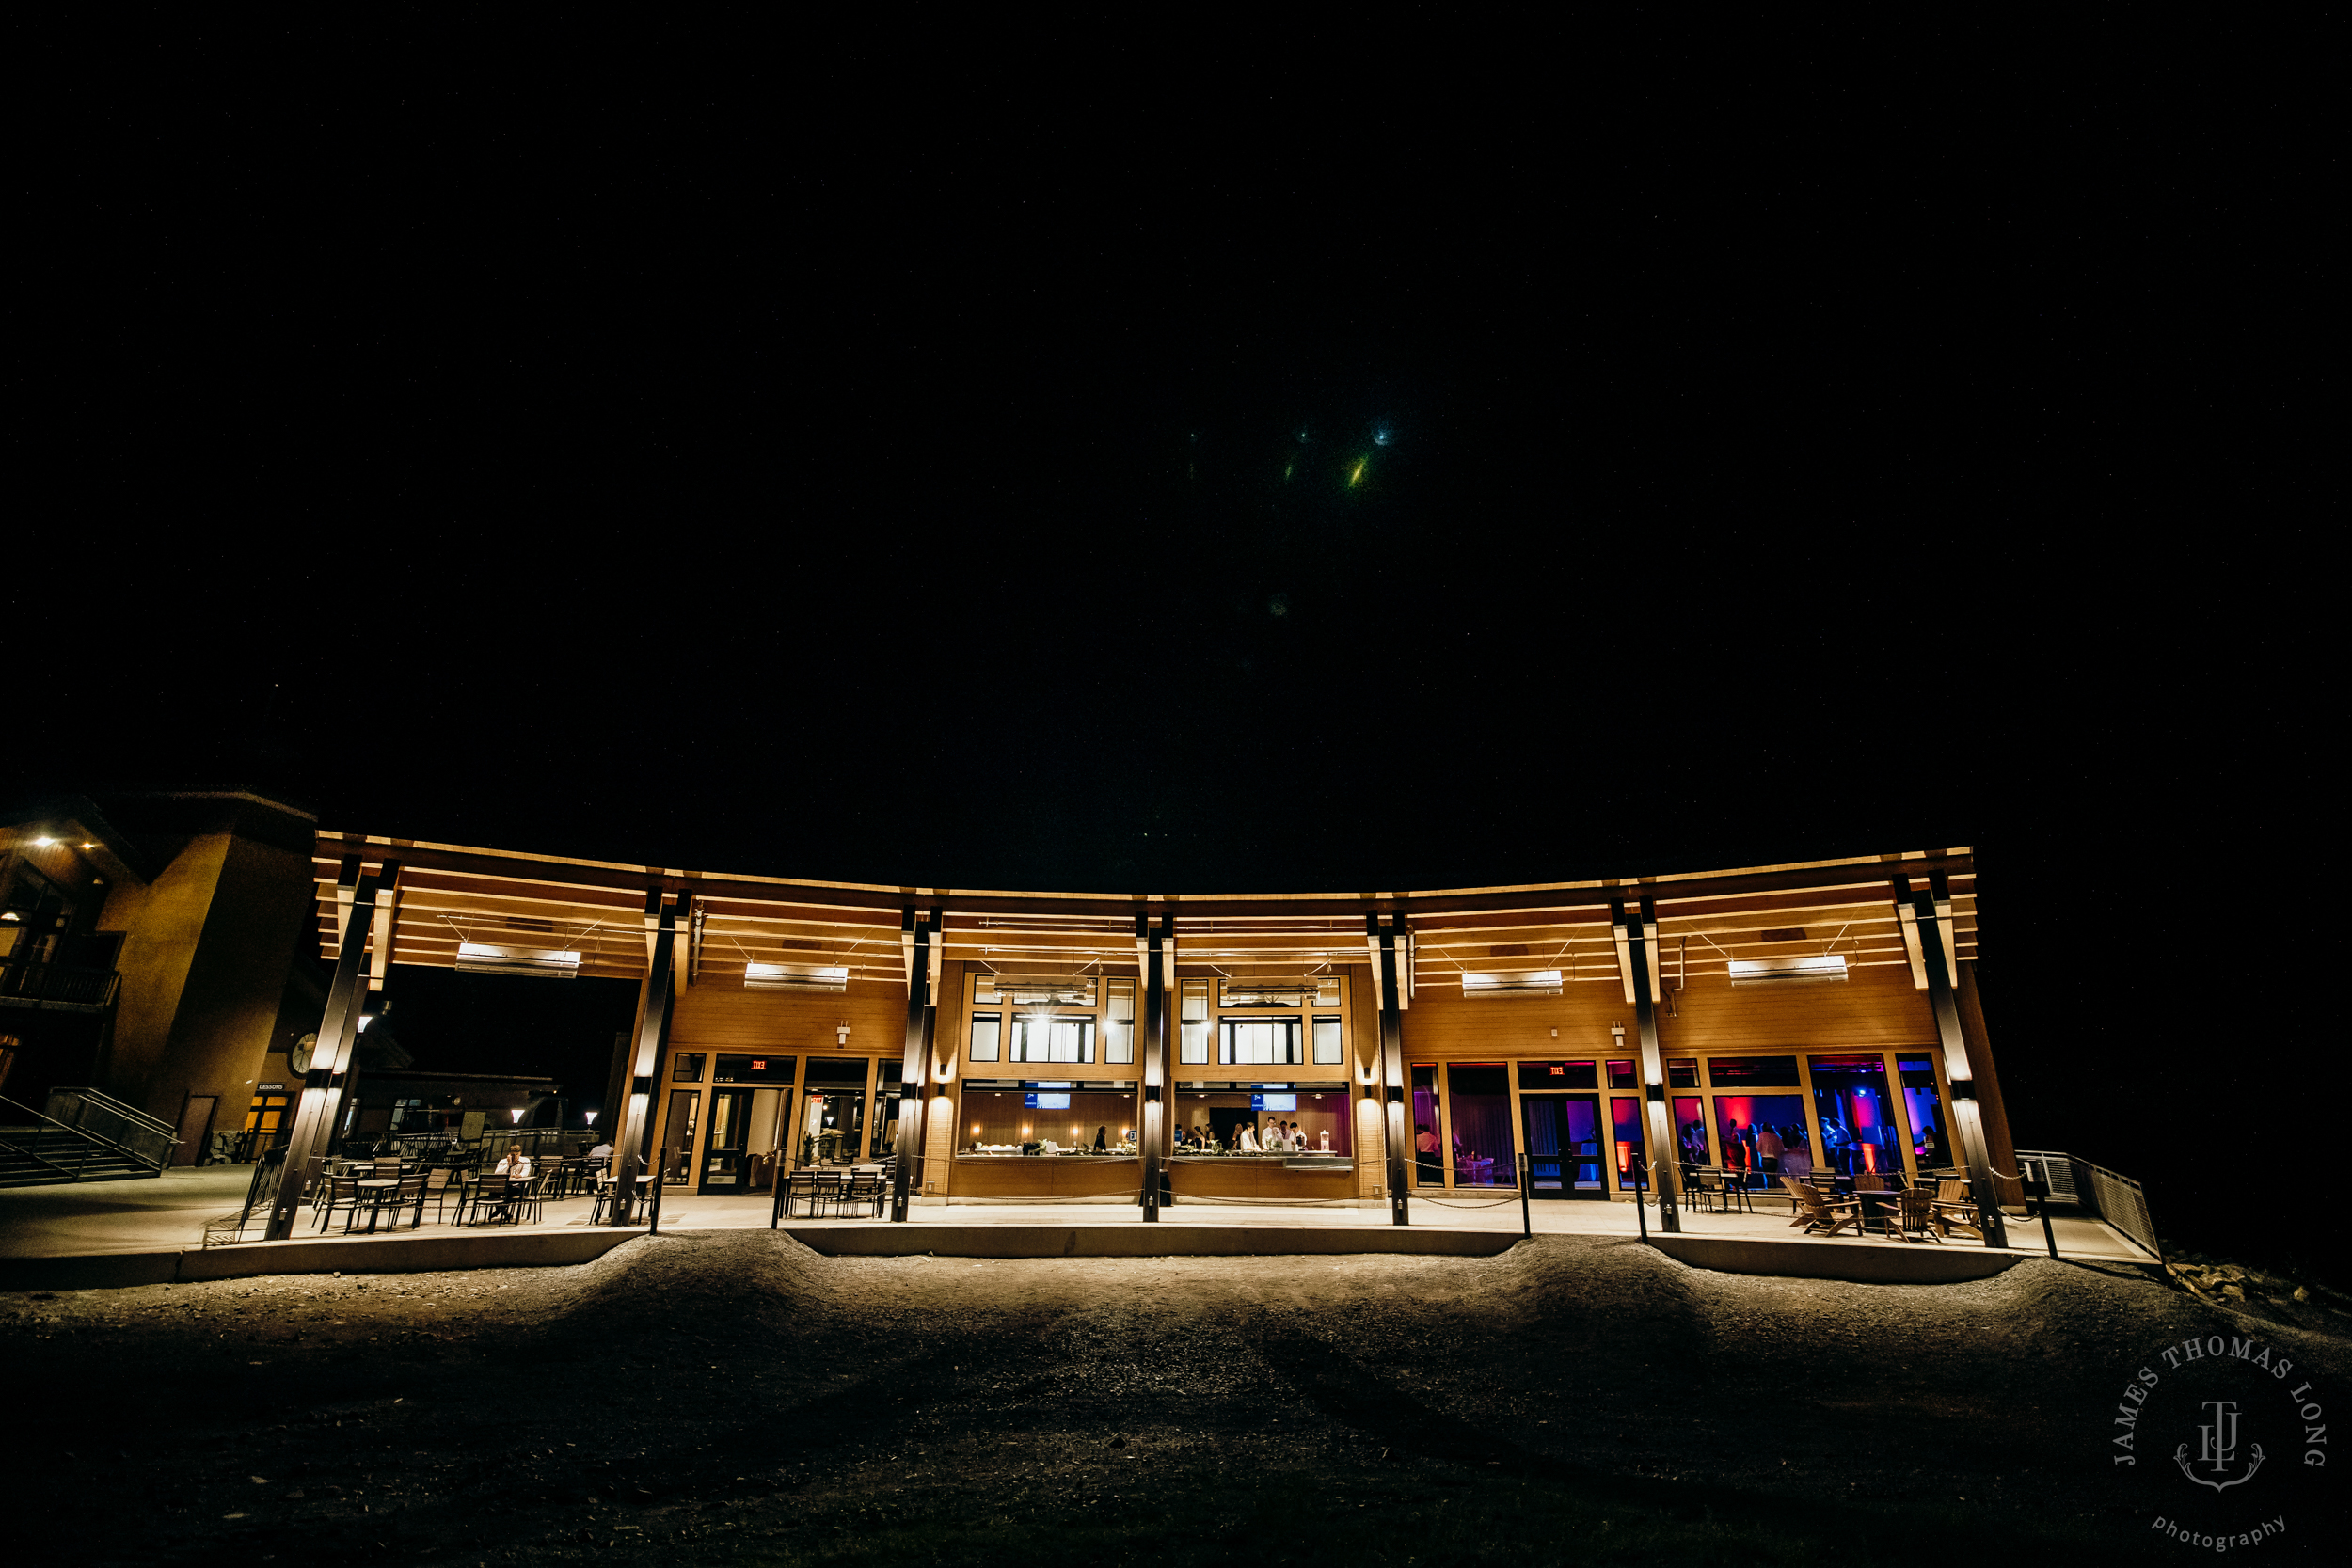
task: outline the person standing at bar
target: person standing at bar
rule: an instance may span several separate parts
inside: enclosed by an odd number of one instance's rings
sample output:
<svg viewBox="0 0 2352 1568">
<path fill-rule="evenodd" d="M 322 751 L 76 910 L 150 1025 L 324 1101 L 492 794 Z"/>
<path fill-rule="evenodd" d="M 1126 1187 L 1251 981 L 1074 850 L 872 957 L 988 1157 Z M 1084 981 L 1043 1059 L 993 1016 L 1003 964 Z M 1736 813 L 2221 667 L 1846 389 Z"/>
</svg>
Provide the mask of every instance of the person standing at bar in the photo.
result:
<svg viewBox="0 0 2352 1568">
<path fill-rule="evenodd" d="M 1421 1185 L 1442 1185 L 1442 1171 L 1439 1162 L 1440 1146 L 1438 1138 L 1427 1124 L 1418 1124 L 1415 1142 L 1417 1179 Z"/>
</svg>

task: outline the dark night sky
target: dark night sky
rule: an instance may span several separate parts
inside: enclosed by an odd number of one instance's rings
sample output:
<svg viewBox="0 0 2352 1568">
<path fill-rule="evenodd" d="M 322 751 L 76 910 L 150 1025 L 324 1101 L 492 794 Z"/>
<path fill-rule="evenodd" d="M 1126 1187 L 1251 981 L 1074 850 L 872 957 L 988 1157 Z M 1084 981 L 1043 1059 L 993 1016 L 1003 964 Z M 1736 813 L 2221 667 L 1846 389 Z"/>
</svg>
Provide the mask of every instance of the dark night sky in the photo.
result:
<svg viewBox="0 0 2352 1568">
<path fill-rule="evenodd" d="M 131 75 L 60 92 L 40 146 L 17 328 L 42 571 L 19 549 L 0 594 L 46 743 L 0 747 L 0 791 L 238 783 L 310 803 L 330 827 L 698 867 L 890 881 L 1103 889 L 1393 888 L 1683 869 L 1968 842 L 1985 856 L 1985 982 L 2019 1135 L 2152 1172 L 2181 1145 L 2185 1072 L 2232 1041 L 2221 1082 L 2249 1093 L 2270 1074 L 2253 941 L 2267 873 L 2304 874 L 2319 630 L 2310 602 L 2323 261 L 2307 161 L 2321 96 L 2223 90 L 2244 64 L 2310 51 L 2278 37 L 2114 40 L 2081 36 L 1756 40 L 1777 67 L 1723 39 L 1560 40 L 1556 79 L 1489 80 L 1530 40 L 1431 40 L 1310 90 L 1272 55 L 1247 82 L 1190 53 L 1071 85 L 849 55 L 767 79 L 665 81 L 669 62 L 508 71 L 229 69 L 231 42 L 178 40 Z M 421 1056 L 480 1043 L 417 1018 L 402 1033 Z M 2152 1007 L 2186 954 L 2215 991 Z M 279 65 L 333 52 L 280 39 Z"/>
</svg>

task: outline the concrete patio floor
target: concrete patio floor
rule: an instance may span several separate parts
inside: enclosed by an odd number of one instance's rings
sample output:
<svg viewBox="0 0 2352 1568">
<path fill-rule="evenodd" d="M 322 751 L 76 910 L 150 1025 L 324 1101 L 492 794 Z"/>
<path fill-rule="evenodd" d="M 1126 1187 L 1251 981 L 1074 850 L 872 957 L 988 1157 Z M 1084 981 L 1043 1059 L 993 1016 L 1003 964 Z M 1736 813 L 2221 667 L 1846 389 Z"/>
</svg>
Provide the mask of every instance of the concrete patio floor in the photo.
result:
<svg viewBox="0 0 2352 1568">
<path fill-rule="evenodd" d="M 177 1169 L 152 1180 L 0 1190 L 0 1258 L 49 1258 L 199 1248 L 207 1223 L 239 1208 L 250 1183 L 251 1166 Z M 1098 1227 L 1143 1224 L 1132 1204 L 1101 1202 L 949 1204 L 919 1202 L 915 1215 L 924 1226 Z M 1387 1229 L 1391 1220 L 1386 1207 L 1332 1208 L 1186 1201 L 1163 1212 L 1183 1226 Z M 765 1227 L 771 1221 L 770 1194 L 689 1196 L 674 1189 L 663 1196 L 662 1229 L 697 1230 Z M 1519 1232 L 1522 1218 L 1518 1201 L 1415 1196 L 1410 1212 L 1415 1227 Z M 1640 1228 L 1632 1204 L 1549 1201 L 1531 1204 L 1530 1220 L 1536 1232 L 1634 1236 Z M 1683 1235 L 1761 1240 L 1796 1240 L 1785 1204 L 1759 1193 L 1756 1213 L 1683 1212 Z M 2060 1213 L 2052 1222 L 2060 1256 L 2088 1260 L 2151 1262 L 2148 1255 L 2094 1216 Z M 584 1231 L 592 1204 L 585 1196 L 548 1202 L 535 1224 L 462 1228 L 427 1216 L 421 1227 L 377 1235 L 415 1238 Z M 2039 1256 L 2046 1250 L 2039 1221 L 2011 1218 L 2010 1253 Z M 794 1231 L 873 1225 L 871 1215 L 790 1220 Z M 1826 1246 L 1908 1246 L 1914 1243 L 1839 1237 L 1816 1243 Z M 1967 1237 L 1953 1237 L 1944 1246 L 1986 1251 Z M 295 1240 L 318 1238 L 306 1214 Z M 1656 1232 L 1655 1210 L 1643 1216 Z M 239 1251 L 272 1245 L 252 1241 Z"/>
</svg>

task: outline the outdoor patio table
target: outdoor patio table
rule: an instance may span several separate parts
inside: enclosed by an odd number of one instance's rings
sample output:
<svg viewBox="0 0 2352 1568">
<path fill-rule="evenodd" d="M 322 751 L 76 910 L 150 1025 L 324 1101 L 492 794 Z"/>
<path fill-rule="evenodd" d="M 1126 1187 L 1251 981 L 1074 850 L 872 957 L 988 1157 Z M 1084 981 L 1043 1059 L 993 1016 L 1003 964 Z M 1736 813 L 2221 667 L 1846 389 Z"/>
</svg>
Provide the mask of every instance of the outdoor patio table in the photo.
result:
<svg viewBox="0 0 2352 1568">
<path fill-rule="evenodd" d="M 1874 1222 L 1883 1233 L 1886 1230 L 1886 1223 L 1894 1212 L 1899 1194 L 1892 1189 L 1855 1191 L 1850 1195 L 1860 1201 L 1861 1231 L 1866 1234 L 1871 1231 Z"/>
<path fill-rule="evenodd" d="M 366 1200 L 365 1205 L 369 1220 L 367 1231 L 372 1234 L 375 1228 L 378 1217 L 387 1206 L 386 1200 L 396 1192 L 400 1184 L 397 1179 L 373 1179 L 360 1180 L 356 1186 Z M 346 1221 L 346 1233 L 350 1230 L 352 1223 L 357 1219 L 357 1208 Z"/>
</svg>

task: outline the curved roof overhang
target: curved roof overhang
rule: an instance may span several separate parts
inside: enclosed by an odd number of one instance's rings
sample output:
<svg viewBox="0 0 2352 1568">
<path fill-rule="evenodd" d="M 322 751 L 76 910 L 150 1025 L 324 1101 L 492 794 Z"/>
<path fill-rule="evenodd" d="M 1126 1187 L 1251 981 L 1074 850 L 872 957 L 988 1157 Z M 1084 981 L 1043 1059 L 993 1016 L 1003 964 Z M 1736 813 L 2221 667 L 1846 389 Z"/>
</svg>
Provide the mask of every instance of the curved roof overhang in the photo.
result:
<svg viewBox="0 0 2352 1568">
<path fill-rule="evenodd" d="M 1666 975 L 1696 979 L 1726 974 L 1729 960 L 1804 953 L 1840 953 L 1851 968 L 1909 963 L 1892 884 L 1942 877 L 1952 897 L 1955 945 L 1963 961 L 1977 954 L 1974 851 L 1961 847 L 1622 879 L 1449 889 L 1204 895 L 1036 892 L 836 882 L 653 866 L 324 832 L 315 848 L 321 953 L 331 960 L 339 926 L 336 886 L 346 861 L 400 866 L 389 962 L 454 966 L 459 942 L 560 947 L 582 953 L 580 974 L 634 979 L 645 973 L 647 896 L 691 891 L 702 917 L 691 959 L 695 977 L 739 984 L 747 961 L 847 965 L 852 981 L 905 983 L 899 928 L 906 910 L 944 912 L 945 958 L 1002 969 L 1123 970 L 1134 963 L 1136 915 L 1175 917 L 1182 973 L 1270 974 L 1364 961 L 1366 914 L 1401 915 L 1413 934 L 1416 978 L 1426 983 L 1466 970 L 1560 969 L 1568 981 L 1617 980 L 1611 907 L 1653 902 Z"/>
</svg>

